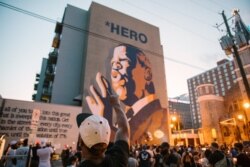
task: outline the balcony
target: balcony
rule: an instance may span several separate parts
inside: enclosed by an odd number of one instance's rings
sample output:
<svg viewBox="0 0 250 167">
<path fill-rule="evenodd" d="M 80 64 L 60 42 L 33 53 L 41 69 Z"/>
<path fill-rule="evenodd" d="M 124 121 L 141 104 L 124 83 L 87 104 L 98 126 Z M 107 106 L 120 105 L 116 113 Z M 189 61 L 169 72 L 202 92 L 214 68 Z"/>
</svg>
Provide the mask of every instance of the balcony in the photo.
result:
<svg viewBox="0 0 250 167">
<path fill-rule="evenodd" d="M 36 101 L 34 100 L 36 100 L 36 95 L 38 94 L 33 94 L 32 96 L 32 100 Z"/>
<path fill-rule="evenodd" d="M 34 84 L 34 90 L 37 90 L 38 88 L 38 83 Z"/>
<path fill-rule="evenodd" d="M 42 93 L 41 100 L 45 102 L 50 102 L 52 92 L 50 90 L 46 89 L 44 89 Z"/>
<path fill-rule="evenodd" d="M 57 51 L 54 51 L 49 53 L 48 64 L 56 64 L 57 63 L 57 59 L 58 53 Z"/>
</svg>

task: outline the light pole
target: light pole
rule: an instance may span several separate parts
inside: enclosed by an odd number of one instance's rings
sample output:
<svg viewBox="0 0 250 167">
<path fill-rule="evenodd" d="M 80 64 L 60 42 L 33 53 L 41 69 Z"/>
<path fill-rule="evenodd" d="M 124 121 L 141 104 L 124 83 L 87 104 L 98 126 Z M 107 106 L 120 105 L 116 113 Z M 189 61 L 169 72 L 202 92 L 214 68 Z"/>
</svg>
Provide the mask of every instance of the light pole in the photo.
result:
<svg viewBox="0 0 250 167">
<path fill-rule="evenodd" d="M 230 46 L 226 49 L 230 49 L 230 53 L 232 48 L 234 54 L 233 55 L 237 62 L 240 72 L 243 82 L 245 89 L 248 99 L 249 102 L 250 100 L 250 89 L 244 68 L 238 52 L 237 46 L 236 46 L 233 35 L 232 35 L 228 24 L 227 19 L 224 13 L 224 11 L 222 11 L 222 15 L 228 34 L 230 42 L 231 40 L 230 45 L 232 46 Z M 238 15 L 238 11 L 234 11 L 235 16 L 237 13 Z"/>
<path fill-rule="evenodd" d="M 245 102 L 243 105 L 243 110 L 245 118 L 245 123 L 247 134 L 248 139 L 250 142 L 249 129 L 249 125 L 248 118 L 246 113 L 246 109 L 247 111 L 250 107 L 250 103 L 249 102 Z"/>
</svg>

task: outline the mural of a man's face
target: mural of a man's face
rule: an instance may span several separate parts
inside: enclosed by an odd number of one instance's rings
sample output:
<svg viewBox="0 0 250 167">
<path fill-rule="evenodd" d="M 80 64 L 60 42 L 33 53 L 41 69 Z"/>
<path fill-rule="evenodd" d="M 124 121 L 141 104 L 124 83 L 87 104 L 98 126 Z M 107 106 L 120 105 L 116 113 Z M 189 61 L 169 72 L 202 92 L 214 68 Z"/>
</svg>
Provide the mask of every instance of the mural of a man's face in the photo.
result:
<svg viewBox="0 0 250 167">
<path fill-rule="evenodd" d="M 120 100 L 124 102 L 125 104 L 130 106 L 139 99 L 143 97 L 146 83 L 144 76 L 146 68 L 138 62 L 138 57 L 139 59 L 138 53 L 139 55 L 138 50 L 121 45 L 122 46 L 119 46 L 114 49 L 113 56 L 111 60 L 111 77 L 112 87 L 118 96 L 119 96 Z M 143 57 L 145 57 L 144 54 Z"/>
</svg>

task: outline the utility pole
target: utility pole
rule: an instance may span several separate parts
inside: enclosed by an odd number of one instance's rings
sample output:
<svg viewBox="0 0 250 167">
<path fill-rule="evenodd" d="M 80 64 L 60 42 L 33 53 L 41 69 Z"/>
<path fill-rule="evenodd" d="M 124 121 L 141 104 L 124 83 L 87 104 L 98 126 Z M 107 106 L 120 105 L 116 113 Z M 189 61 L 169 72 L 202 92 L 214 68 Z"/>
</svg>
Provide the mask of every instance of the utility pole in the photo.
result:
<svg viewBox="0 0 250 167">
<path fill-rule="evenodd" d="M 230 29 L 228 25 L 227 19 L 224 13 L 224 11 L 222 11 L 222 14 L 224 22 L 226 26 L 227 31 L 229 36 L 233 42 L 232 48 L 233 50 L 233 55 L 236 59 L 238 66 L 240 70 L 240 73 L 242 77 L 243 83 L 245 87 L 245 90 L 247 94 L 248 100 L 249 103 L 250 101 L 250 89 L 246 75 L 246 73 L 245 73 L 243 65 L 238 52 L 237 46 L 236 46 L 232 35 Z"/>
</svg>

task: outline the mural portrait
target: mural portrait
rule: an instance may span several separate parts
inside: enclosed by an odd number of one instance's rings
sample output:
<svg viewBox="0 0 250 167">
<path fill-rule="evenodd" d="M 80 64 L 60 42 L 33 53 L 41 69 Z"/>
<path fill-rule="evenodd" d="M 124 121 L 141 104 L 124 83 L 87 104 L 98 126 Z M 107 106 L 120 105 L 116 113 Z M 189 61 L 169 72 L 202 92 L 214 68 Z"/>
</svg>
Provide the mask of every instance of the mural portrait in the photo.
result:
<svg viewBox="0 0 250 167">
<path fill-rule="evenodd" d="M 128 44 L 121 44 L 113 48 L 111 55 L 110 61 L 111 62 L 104 67 L 110 69 L 109 72 L 104 75 L 98 72 L 96 76 L 96 81 L 99 88 L 97 88 L 91 85 L 90 88 L 91 95 L 86 96 L 86 101 L 92 113 L 100 113 L 109 120 L 111 125 L 113 125 L 113 130 L 115 130 L 115 123 L 113 120 L 113 115 L 111 107 L 108 104 L 109 95 L 114 94 L 118 95 L 128 118 L 131 130 L 131 143 L 161 143 L 163 139 L 168 133 L 167 118 L 167 110 L 161 107 L 160 101 L 157 97 L 153 80 L 152 65 L 144 52 L 136 47 Z"/>
</svg>

